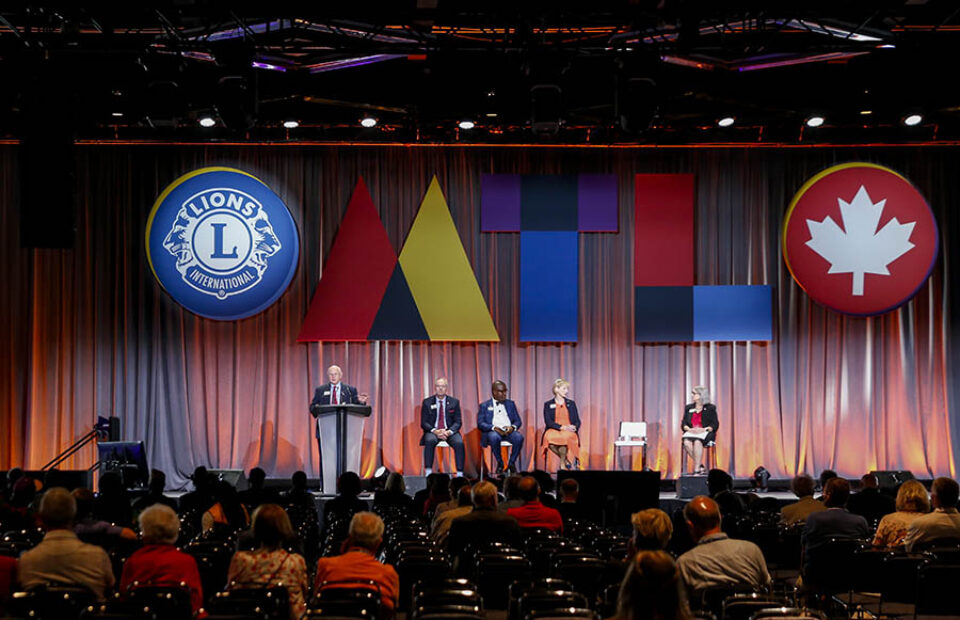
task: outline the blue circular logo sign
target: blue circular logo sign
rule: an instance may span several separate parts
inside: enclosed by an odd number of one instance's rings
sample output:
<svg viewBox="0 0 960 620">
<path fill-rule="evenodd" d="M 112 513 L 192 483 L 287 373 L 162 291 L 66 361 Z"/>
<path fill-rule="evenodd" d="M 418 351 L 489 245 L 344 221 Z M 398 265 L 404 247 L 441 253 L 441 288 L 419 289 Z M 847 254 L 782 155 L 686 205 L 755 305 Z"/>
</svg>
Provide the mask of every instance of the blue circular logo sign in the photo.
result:
<svg viewBox="0 0 960 620">
<path fill-rule="evenodd" d="M 273 191 L 253 175 L 232 168 L 208 167 L 185 174 L 166 187 L 153 206 L 146 226 L 146 248 L 149 264 L 161 286 L 179 303 L 192 312 L 211 319 L 234 320 L 255 315 L 273 304 L 286 290 L 296 270 L 299 252 L 299 235 L 289 210 Z"/>
</svg>

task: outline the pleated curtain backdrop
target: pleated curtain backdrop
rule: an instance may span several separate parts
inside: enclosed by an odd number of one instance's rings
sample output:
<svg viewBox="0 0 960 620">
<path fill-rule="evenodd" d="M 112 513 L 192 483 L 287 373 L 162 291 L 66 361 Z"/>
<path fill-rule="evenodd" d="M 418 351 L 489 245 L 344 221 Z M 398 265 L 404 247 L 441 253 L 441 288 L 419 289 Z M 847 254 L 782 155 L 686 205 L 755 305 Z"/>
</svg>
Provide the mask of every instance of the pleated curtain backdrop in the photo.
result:
<svg viewBox="0 0 960 620">
<path fill-rule="evenodd" d="M 680 473 L 680 417 L 691 386 L 708 385 L 719 409 L 718 464 L 740 478 L 762 464 L 777 478 L 830 468 L 851 477 L 872 469 L 911 469 L 916 476 L 955 475 L 958 452 L 957 367 L 951 281 L 959 184 L 955 148 L 525 148 L 456 146 L 87 144 L 77 148 L 78 232 L 73 250 L 33 250 L 20 247 L 16 145 L 0 145 L 0 230 L 4 280 L 0 308 L 0 466 L 38 467 L 91 428 L 97 415 L 119 415 L 125 439 L 144 439 L 151 463 L 181 485 L 195 465 L 229 468 L 263 467 L 270 475 L 285 476 L 300 468 L 315 477 L 319 460 L 307 405 L 328 364 L 344 368 L 345 381 L 370 394 L 374 412 L 365 429 L 361 475 L 370 475 L 379 464 L 410 474 L 421 471 L 419 404 L 440 374 L 449 379 L 451 393 L 463 402 L 468 472 L 478 467 L 477 403 L 488 398 L 492 379 L 504 379 L 525 420 L 524 463 L 545 466 L 537 448 L 544 427 L 541 411 L 555 378 L 567 378 L 584 421 L 580 432 L 586 468 L 614 469 L 613 443 L 621 420 L 647 420 L 650 437 L 648 465 L 670 477 Z M 433 174 L 437 176 L 501 338 L 499 343 L 370 342 L 300 344 L 295 340 L 354 185 L 363 175 L 395 249 L 400 249 Z M 806 179 L 832 164 L 858 160 L 880 163 L 903 173 L 921 189 L 937 215 L 942 237 L 941 255 L 929 281 L 910 304 L 879 318 L 842 317 L 814 303 L 794 284 L 782 261 L 778 235 L 789 200 Z M 207 165 L 234 166 L 260 177 L 285 201 L 301 231 L 301 260 L 293 282 L 279 302 L 256 317 L 234 323 L 198 318 L 176 304 L 157 284 L 146 261 L 143 230 L 154 199 L 166 185 L 185 172 Z M 696 174 L 696 283 L 701 284 L 767 284 L 775 287 L 773 342 L 634 344 L 632 304 L 633 174 L 687 172 Z M 519 235 L 479 230 L 480 176 L 487 173 L 614 173 L 619 179 L 620 233 L 580 235 L 580 339 L 576 344 L 522 344 L 518 343 Z M 96 459 L 90 446 L 63 465 L 68 468 L 89 467 Z M 620 467 L 639 466 L 639 455 L 625 456 Z"/>
</svg>

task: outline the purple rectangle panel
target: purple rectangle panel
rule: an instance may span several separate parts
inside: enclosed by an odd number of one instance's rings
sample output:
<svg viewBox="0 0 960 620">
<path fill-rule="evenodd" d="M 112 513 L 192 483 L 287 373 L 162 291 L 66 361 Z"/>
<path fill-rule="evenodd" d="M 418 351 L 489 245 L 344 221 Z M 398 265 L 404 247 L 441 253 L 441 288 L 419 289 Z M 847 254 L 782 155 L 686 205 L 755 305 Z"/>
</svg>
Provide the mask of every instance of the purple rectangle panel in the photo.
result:
<svg viewBox="0 0 960 620">
<path fill-rule="evenodd" d="M 481 232 L 519 232 L 521 228 L 521 175 L 505 174 L 490 174 L 481 176 Z"/>
<path fill-rule="evenodd" d="M 618 187 L 616 175 L 598 174 L 580 174 L 578 181 L 578 232 L 618 232 Z"/>
</svg>

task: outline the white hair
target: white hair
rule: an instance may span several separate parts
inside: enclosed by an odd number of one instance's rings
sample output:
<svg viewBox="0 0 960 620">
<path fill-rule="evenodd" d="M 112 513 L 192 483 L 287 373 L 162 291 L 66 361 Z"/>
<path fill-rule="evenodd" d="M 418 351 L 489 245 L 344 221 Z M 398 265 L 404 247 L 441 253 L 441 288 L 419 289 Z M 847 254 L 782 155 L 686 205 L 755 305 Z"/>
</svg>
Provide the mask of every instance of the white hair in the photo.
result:
<svg viewBox="0 0 960 620">
<path fill-rule="evenodd" d="M 178 517 L 174 510 L 165 504 L 152 504 L 139 515 L 139 523 L 144 540 L 151 543 L 162 543 L 171 544 L 175 543 L 179 536 L 180 522 Z"/>
</svg>

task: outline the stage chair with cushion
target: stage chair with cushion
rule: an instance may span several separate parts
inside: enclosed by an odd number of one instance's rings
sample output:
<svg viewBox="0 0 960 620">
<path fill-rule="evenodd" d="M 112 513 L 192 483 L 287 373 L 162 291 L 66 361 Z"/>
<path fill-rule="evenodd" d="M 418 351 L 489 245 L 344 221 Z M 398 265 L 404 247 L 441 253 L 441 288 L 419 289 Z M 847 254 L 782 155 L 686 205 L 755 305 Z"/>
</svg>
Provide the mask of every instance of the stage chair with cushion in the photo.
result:
<svg viewBox="0 0 960 620">
<path fill-rule="evenodd" d="M 704 442 L 704 465 L 707 470 L 718 468 L 718 459 L 716 451 L 716 441 Z M 683 448 L 681 439 L 681 475 L 688 475 L 696 468 L 692 466 L 688 470 L 688 461 L 693 461 Z"/>
<path fill-rule="evenodd" d="M 441 440 L 435 445 L 438 451 L 435 456 L 435 465 L 434 472 L 439 473 L 439 472 L 456 473 L 455 464 L 455 456 L 451 447 L 446 440 Z M 420 471 L 422 476 L 425 472 L 422 461 Z"/>
<path fill-rule="evenodd" d="M 480 479 L 483 480 L 485 470 L 488 474 L 492 470 L 486 465 L 487 459 L 487 450 L 492 449 L 491 445 L 486 448 L 482 448 L 480 463 Z M 503 439 L 500 444 L 501 450 L 501 459 L 503 456 L 503 450 L 508 448 L 508 454 L 512 452 L 513 444 Z M 522 471 L 522 453 L 517 456 L 516 462 L 518 471 Z M 508 459 L 504 459 L 505 465 L 508 461 Z"/>
<path fill-rule="evenodd" d="M 646 457 L 647 435 L 646 422 L 621 421 L 620 423 L 618 439 L 614 441 L 614 469 L 618 471 L 620 460 L 620 448 L 641 447 L 641 470 L 646 469 Z M 632 468 L 632 458 L 631 460 L 631 470 Z"/>
</svg>

